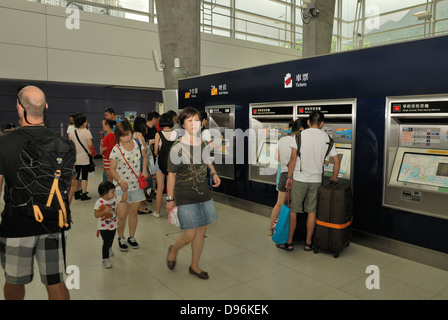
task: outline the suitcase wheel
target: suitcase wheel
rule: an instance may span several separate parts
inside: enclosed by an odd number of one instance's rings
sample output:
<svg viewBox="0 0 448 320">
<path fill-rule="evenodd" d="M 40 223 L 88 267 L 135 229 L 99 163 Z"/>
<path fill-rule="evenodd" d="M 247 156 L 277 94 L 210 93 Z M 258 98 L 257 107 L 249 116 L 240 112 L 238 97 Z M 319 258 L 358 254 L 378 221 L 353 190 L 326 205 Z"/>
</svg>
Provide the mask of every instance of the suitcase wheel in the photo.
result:
<svg viewBox="0 0 448 320">
<path fill-rule="evenodd" d="M 335 253 L 333 256 L 334 258 L 338 258 L 339 254 L 339 252 Z"/>
<path fill-rule="evenodd" d="M 316 254 L 319 252 L 319 248 L 316 246 L 315 245 L 313 252 Z"/>
</svg>

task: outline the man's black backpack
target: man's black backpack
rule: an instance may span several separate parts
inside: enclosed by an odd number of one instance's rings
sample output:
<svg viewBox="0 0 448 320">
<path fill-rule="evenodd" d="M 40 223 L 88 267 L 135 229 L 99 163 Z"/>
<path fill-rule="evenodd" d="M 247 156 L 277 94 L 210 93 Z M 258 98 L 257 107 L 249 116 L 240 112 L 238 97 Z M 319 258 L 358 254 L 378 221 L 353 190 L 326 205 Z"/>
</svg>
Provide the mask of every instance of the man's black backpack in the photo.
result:
<svg viewBox="0 0 448 320">
<path fill-rule="evenodd" d="M 44 137 L 33 138 L 25 143 L 20 155 L 20 164 L 14 184 L 11 186 L 10 193 L 11 204 L 15 211 L 23 215 L 31 217 L 42 223 L 45 220 L 57 220 L 60 228 L 67 227 L 70 218 L 68 210 L 68 195 L 72 178 L 74 174 L 74 166 L 76 159 L 76 150 L 73 142 L 60 136 L 53 132 L 52 134 Z"/>
<path fill-rule="evenodd" d="M 170 154 L 170 150 L 172 146 L 176 140 L 172 141 L 166 139 L 162 132 L 158 132 L 162 141 L 162 144 L 158 154 L 158 165 L 160 169 L 163 174 L 168 175 L 168 170 L 167 172 L 168 165 L 168 161 Z"/>
</svg>

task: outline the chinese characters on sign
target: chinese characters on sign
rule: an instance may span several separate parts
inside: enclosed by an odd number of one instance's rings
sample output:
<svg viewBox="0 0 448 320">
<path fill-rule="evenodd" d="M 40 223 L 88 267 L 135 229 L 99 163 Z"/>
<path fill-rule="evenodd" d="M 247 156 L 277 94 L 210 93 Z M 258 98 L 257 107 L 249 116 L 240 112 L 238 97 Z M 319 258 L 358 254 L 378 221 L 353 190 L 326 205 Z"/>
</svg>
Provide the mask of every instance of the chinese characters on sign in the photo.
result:
<svg viewBox="0 0 448 320">
<path fill-rule="evenodd" d="M 227 88 L 227 84 L 221 84 L 217 87 L 213 85 L 211 87 L 211 95 L 214 96 L 221 95 L 225 95 L 229 94 L 229 92 Z"/>
<path fill-rule="evenodd" d="M 284 87 L 286 88 L 299 87 L 307 87 L 308 85 L 309 77 L 309 73 L 300 73 L 295 75 L 295 84 L 293 81 L 292 77 L 290 73 L 288 73 L 285 75 L 284 82 Z"/>
<path fill-rule="evenodd" d="M 187 92 L 185 92 L 185 99 L 196 98 L 198 93 L 198 88 L 192 88 L 194 89 L 189 89 L 189 91 Z"/>
</svg>

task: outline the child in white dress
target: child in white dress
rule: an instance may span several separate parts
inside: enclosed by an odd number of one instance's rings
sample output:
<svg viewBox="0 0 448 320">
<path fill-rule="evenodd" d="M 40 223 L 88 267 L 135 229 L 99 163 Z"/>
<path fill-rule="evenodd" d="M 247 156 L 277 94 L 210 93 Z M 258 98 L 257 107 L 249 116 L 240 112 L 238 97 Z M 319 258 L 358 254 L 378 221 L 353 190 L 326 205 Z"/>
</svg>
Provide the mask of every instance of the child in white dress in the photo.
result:
<svg viewBox="0 0 448 320">
<path fill-rule="evenodd" d="M 97 237 L 100 233 L 103 240 L 102 253 L 102 263 L 104 268 L 111 268 L 112 266 L 109 258 L 113 255 L 112 246 L 118 224 L 117 207 L 120 202 L 126 202 L 127 198 L 127 190 L 123 190 L 123 193 L 121 197 L 115 195 L 115 186 L 112 182 L 104 181 L 99 184 L 98 189 L 98 193 L 100 194 L 100 198 L 96 202 L 94 208 L 94 214 L 97 219 L 98 217 L 98 230 Z"/>
</svg>

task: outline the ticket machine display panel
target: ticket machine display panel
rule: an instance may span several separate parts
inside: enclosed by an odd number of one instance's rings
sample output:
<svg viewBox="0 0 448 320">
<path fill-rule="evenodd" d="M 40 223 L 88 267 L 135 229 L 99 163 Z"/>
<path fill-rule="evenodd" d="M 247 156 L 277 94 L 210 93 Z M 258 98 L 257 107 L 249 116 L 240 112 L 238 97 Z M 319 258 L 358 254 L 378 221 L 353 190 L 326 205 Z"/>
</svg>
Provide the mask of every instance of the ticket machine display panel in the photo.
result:
<svg viewBox="0 0 448 320">
<path fill-rule="evenodd" d="M 249 137 L 250 142 L 249 151 L 249 180 L 269 184 L 276 184 L 276 179 L 279 162 L 276 158 L 277 150 L 277 146 L 279 139 L 287 134 L 285 130 L 293 119 L 294 110 L 294 106 L 289 104 L 253 104 L 250 108 L 250 129 L 251 133 Z"/>
<path fill-rule="evenodd" d="M 448 213 L 446 206 L 448 199 L 448 96 L 434 96 L 430 97 L 415 97 L 393 98 L 387 99 L 386 138 L 385 168 L 384 173 L 383 205 L 401 210 L 448 219 Z"/>
<path fill-rule="evenodd" d="M 214 155 L 214 167 L 221 177 L 225 178 L 234 179 L 234 140 L 235 118 L 235 105 L 224 105 L 222 106 L 209 106 L 205 108 L 209 118 L 208 124 L 210 137 L 208 137 L 213 145 Z M 207 140 L 206 134 L 203 135 Z"/>
</svg>

